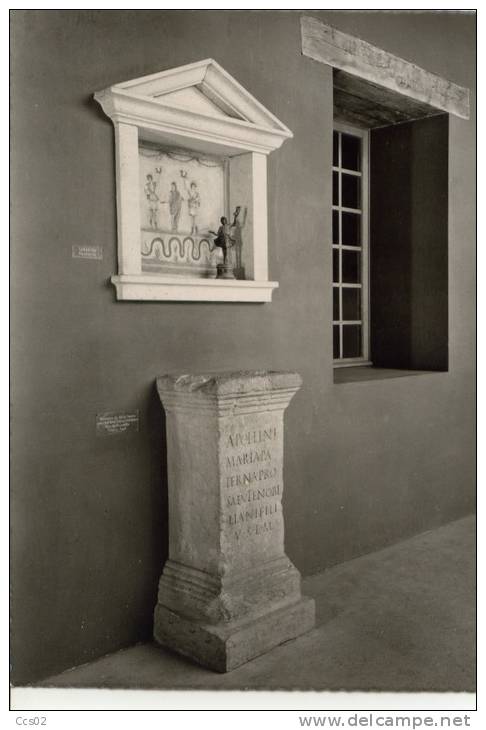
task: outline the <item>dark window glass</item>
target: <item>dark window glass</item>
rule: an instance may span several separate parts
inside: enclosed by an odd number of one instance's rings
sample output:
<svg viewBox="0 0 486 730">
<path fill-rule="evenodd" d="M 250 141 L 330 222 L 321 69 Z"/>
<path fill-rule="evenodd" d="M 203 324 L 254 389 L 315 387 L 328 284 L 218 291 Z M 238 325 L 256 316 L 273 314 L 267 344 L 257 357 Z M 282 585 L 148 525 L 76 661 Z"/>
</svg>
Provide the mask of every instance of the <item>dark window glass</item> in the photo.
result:
<svg viewBox="0 0 486 730">
<path fill-rule="evenodd" d="M 360 178 L 356 176 L 351 175 L 341 174 L 341 181 L 342 189 L 341 193 L 342 199 L 341 206 L 349 208 L 360 208 Z"/>
<path fill-rule="evenodd" d="M 361 246 L 361 215 L 352 213 L 342 212 L 342 244 L 352 246 Z"/>
<path fill-rule="evenodd" d="M 332 222 L 332 236 L 333 244 L 338 244 L 339 242 L 339 212 L 337 211 L 333 211 Z"/>
<path fill-rule="evenodd" d="M 361 344 L 361 325 L 343 325 L 343 357 L 348 358 L 361 357 L 362 353 Z"/>
<path fill-rule="evenodd" d="M 342 134 L 342 146 L 341 155 L 342 153 L 341 167 L 347 169 L 355 171 L 360 171 L 361 167 L 361 138 L 346 134 Z"/>
<path fill-rule="evenodd" d="M 338 166 L 339 162 L 339 136 L 337 132 L 333 132 L 333 166 Z"/>
<path fill-rule="evenodd" d="M 335 283 L 339 283 L 339 250 L 335 249 L 333 249 L 333 282 Z"/>
<path fill-rule="evenodd" d="M 335 287 L 333 289 L 333 318 L 334 320 L 338 320 L 340 319 L 339 312 L 339 289 Z"/>
<path fill-rule="evenodd" d="M 360 253 L 358 252 L 343 250 L 342 253 L 342 281 L 348 283 L 361 283 L 360 258 Z"/>
<path fill-rule="evenodd" d="M 343 288 L 342 291 L 343 320 L 352 320 L 356 321 L 361 319 L 361 290 L 357 288 Z"/>
<path fill-rule="evenodd" d="M 333 205 L 339 205 L 339 173 L 335 172 L 333 172 Z"/>
<path fill-rule="evenodd" d="M 333 355 L 334 359 L 339 359 L 340 355 L 339 340 L 339 326 L 334 324 L 333 329 Z"/>
</svg>

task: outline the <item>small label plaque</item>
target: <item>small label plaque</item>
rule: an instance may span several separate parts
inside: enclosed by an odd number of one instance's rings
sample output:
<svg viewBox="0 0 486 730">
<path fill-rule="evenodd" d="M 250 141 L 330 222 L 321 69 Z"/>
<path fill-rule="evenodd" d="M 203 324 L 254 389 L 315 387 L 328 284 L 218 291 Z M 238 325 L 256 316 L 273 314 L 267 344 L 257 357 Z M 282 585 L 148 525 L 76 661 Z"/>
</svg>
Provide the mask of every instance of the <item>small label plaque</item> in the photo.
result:
<svg viewBox="0 0 486 730">
<path fill-rule="evenodd" d="M 101 413 L 96 415 L 96 430 L 98 435 L 113 435 L 125 433 L 129 431 L 139 431 L 139 410 L 131 412 L 109 412 Z"/>
<path fill-rule="evenodd" d="M 72 258 L 84 259 L 99 260 L 103 259 L 103 246 L 83 245 L 84 246 L 76 245 L 72 245 Z"/>
</svg>

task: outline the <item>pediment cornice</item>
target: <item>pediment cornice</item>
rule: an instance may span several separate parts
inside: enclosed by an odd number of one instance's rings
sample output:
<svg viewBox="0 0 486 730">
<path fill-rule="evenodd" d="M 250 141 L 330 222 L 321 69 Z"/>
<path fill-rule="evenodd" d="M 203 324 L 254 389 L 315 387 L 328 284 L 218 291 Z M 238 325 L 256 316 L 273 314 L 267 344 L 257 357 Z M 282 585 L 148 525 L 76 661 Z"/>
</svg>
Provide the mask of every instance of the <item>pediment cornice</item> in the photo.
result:
<svg viewBox="0 0 486 730">
<path fill-rule="evenodd" d="M 132 124 L 171 141 L 180 142 L 187 138 L 209 142 L 227 152 L 246 150 L 260 151 L 267 154 L 281 145 L 284 140 L 293 136 L 291 131 L 212 58 L 114 85 L 94 94 L 106 114 L 116 123 Z"/>
</svg>

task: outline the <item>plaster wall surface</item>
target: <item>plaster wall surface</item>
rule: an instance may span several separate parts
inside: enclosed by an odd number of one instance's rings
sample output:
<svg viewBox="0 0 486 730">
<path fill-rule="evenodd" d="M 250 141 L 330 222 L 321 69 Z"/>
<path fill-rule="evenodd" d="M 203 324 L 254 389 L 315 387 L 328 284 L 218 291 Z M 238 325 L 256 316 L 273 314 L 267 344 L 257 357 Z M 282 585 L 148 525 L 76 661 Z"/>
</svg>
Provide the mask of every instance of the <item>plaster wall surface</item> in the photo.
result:
<svg viewBox="0 0 486 730">
<path fill-rule="evenodd" d="M 153 383 L 158 374 L 186 370 L 284 369 L 300 372 L 305 383 L 287 411 L 284 451 L 286 552 L 300 571 L 307 575 L 471 513 L 474 507 L 475 96 L 471 120 L 449 119 L 449 371 L 416 376 L 334 384 L 332 368 L 331 213 L 332 70 L 301 55 L 299 12 L 145 11 L 15 11 L 11 13 L 12 71 L 12 353 L 13 683 L 30 682 L 150 637 L 158 578 L 167 553 L 167 485 L 164 418 Z M 269 277 L 280 282 L 272 304 L 116 303 L 109 277 L 116 272 L 116 225 L 113 127 L 92 98 L 93 92 L 122 81 L 212 56 L 295 133 L 269 160 Z M 310 14 L 472 89 L 475 82 L 475 19 L 472 14 L 324 12 Z M 140 409 L 140 431 L 100 438 L 95 428 L 96 412 Z M 103 245 L 103 261 L 72 259 L 72 245 Z"/>
</svg>

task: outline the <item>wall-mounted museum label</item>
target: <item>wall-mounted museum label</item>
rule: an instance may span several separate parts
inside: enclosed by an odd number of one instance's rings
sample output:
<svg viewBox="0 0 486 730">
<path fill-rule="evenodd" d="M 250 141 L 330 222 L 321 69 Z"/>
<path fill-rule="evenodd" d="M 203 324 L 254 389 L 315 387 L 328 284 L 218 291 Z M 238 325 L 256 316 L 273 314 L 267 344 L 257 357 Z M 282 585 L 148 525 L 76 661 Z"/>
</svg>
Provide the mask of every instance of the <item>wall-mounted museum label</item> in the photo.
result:
<svg viewBox="0 0 486 730">
<path fill-rule="evenodd" d="M 103 246 L 85 245 L 72 245 L 72 258 L 80 259 L 103 260 Z"/>
<path fill-rule="evenodd" d="M 128 432 L 129 431 L 139 431 L 139 410 L 131 412 L 109 412 L 101 413 L 96 415 L 96 430 L 98 435 L 114 435 Z"/>
</svg>

